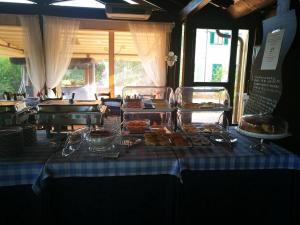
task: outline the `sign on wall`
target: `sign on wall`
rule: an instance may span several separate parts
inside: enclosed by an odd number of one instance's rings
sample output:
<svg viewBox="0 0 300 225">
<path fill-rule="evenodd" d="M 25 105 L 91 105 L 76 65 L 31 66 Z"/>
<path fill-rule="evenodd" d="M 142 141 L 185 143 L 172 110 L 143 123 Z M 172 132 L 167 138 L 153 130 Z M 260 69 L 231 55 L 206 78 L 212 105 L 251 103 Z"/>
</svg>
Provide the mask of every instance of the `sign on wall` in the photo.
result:
<svg viewBox="0 0 300 225">
<path fill-rule="evenodd" d="M 249 99 L 245 107 L 244 113 L 248 114 L 269 113 L 273 112 L 281 96 L 282 90 L 282 64 L 287 53 L 292 43 L 296 33 L 296 27 L 297 25 L 295 12 L 294 10 L 263 21 L 263 39 L 261 48 L 253 64 L 250 81 Z M 289 76 L 293 76 L 293 74 L 289 74 Z"/>
</svg>

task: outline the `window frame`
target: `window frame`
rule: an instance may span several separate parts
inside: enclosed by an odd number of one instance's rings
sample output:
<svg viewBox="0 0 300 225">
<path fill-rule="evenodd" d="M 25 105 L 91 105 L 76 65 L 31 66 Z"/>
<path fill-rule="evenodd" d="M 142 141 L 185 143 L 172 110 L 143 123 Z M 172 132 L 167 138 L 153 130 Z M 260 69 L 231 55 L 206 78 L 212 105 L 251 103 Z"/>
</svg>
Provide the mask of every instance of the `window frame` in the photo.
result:
<svg viewBox="0 0 300 225">
<path fill-rule="evenodd" d="M 235 49 L 234 48 L 233 44 L 234 38 L 233 39 L 234 32 L 232 28 L 221 28 L 207 27 L 209 28 L 197 27 L 198 26 L 194 27 L 194 49 L 192 54 L 193 58 L 192 57 L 193 63 L 192 74 L 192 78 L 193 86 L 200 86 L 198 85 L 196 84 L 208 84 L 210 85 L 202 85 L 204 86 L 222 86 L 222 85 L 228 89 L 230 87 L 226 84 L 231 81 L 230 79 L 230 75 L 235 74 L 235 71 L 232 72 L 231 70 L 232 51 L 235 50 L 235 52 L 237 48 L 237 44 Z M 195 63 L 194 65 L 195 59 L 196 41 L 197 29 L 213 29 L 218 30 L 216 29 L 225 30 L 230 30 L 232 35 L 231 45 L 230 52 L 230 57 L 228 71 L 228 78 L 227 82 L 195 82 L 194 79 L 194 75 Z M 211 45 L 220 45 L 222 44 L 214 43 Z M 222 38 L 222 42 L 223 41 L 226 40 L 221 37 L 218 38 Z M 214 38 L 216 38 L 216 34 L 214 34 Z M 209 42 L 211 41 L 210 39 Z M 216 84 L 218 85 L 213 85 Z M 234 57 L 236 57 L 235 55 Z M 238 36 L 238 33 L 237 34 Z M 237 38 L 236 39 L 237 41 Z M 233 84 L 234 86 L 234 83 Z"/>
<path fill-rule="evenodd" d="M 233 102 L 234 98 L 235 75 L 236 71 L 236 63 L 238 40 L 238 33 L 239 29 L 249 29 L 249 40 L 248 49 L 251 49 L 253 45 L 253 37 L 255 26 L 246 23 L 244 24 L 237 23 L 233 21 L 229 21 L 225 20 L 221 22 L 213 21 L 209 22 L 199 19 L 195 19 L 187 21 L 186 25 L 185 36 L 186 37 L 185 44 L 185 54 L 184 69 L 183 86 L 209 86 L 224 87 L 227 89 L 230 96 L 230 102 Z M 208 29 L 231 30 L 232 32 L 231 46 L 230 55 L 228 75 L 228 82 L 194 82 L 195 57 L 196 41 L 196 29 Z M 251 59 L 252 51 L 248 51 L 246 75 L 245 86 L 245 92 L 247 89 L 247 83 L 250 76 Z M 231 125 L 232 117 L 232 110 L 225 113 Z"/>
</svg>

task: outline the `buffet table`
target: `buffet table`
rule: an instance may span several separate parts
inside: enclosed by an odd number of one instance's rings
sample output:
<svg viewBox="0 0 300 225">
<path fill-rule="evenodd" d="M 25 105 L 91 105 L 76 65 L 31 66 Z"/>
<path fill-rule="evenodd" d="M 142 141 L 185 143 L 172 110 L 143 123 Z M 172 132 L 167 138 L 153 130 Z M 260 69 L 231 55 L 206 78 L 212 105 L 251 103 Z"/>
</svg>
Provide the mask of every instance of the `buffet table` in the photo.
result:
<svg viewBox="0 0 300 225">
<path fill-rule="evenodd" d="M 85 222 L 91 224 L 98 224 L 100 220 L 104 224 L 198 224 L 200 219 L 211 220 L 211 224 L 217 224 L 221 221 L 236 221 L 236 212 L 248 219 L 242 224 L 250 224 L 259 218 L 263 218 L 259 224 L 279 224 L 285 221 L 291 222 L 292 215 L 297 223 L 297 218 L 293 212 L 294 208 L 299 208 L 298 203 L 293 200 L 294 196 L 299 196 L 299 190 L 293 191 L 296 171 L 300 171 L 300 160 L 297 156 L 274 144 L 269 144 L 264 152 L 249 149 L 249 145 L 257 141 L 240 135 L 233 130 L 233 134 L 239 139 L 232 149 L 222 145 L 215 145 L 204 147 L 183 148 L 177 147 L 145 147 L 141 145 L 129 149 L 121 148 L 119 157 L 115 159 L 104 159 L 88 151 L 84 148 L 67 157 L 63 157 L 60 150 L 51 149 L 43 131 L 38 132 L 38 142 L 35 146 L 28 148 L 16 158 L 0 157 L 0 195 L 3 200 L 4 224 L 8 224 L 15 219 L 12 212 L 16 210 L 23 210 L 27 212 L 23 216 L 21 221 L 26 224 L 39 224 L 40 220 L 32 221 L 35 217 L 53 224 L 81 224 Z M 25 200 L 31 199 L 30 213 L 26 208 Z M 30 188 L 41 194 L 35 196 Z"/>
<path fill-rule="evenodd" d="M 250 146 L 260 141 L 258 139 L 246 137 L 237 133 L 235 129 L 231 129 L 231 133 L 239 139 L 232 150 L 220 147 L 207 148 L 203 151 L 184 150 L 180 149 L 175 151 L 179 159 L 179 165 L 181 165 L 181 177 L 183 181 L 182 188 L 182 201 L 180 205 L 181 219 L 180 223 L 188 225 L 198 224 L 199 221 L 209 221 L 209 224 L 242 224 L 246 225 L 259 224 L 279 224 L 299 224 L 299 217 L 297 212 L 300 204 L 296 203 L 295 199 L 299 198 L 299 183 L 296 177 L 300 170 L 299 157 L 274 144 L 271 142 L 265 145 L 266 149 L 262 152 L 257 150 L 251 149 Z"/>
<path fill-rule="evenodd" d="M 30 146 L 24 147 L 23 151 L 16 156 L 14 155 L 0 155 L 0 187 L 10 186 L 25 185 L 32 185 L 41 172 L 41 171 L 49 157 L 57 150 L 51 147 L 44 131 L 37 131 L 37 142 L 34 146 Z"/>
<path fill-rule="evenodd" d="M 267 145 L 265 151 L 258 151 L 250 148 L 250 145 L 258 141 L 257 140 L 245 137 L 237 133 L 235 129 L 231 129 L 231 133 L 237 137 L 238 141 L 231 149 L 224 145 L 216 145 L 196 147 L 161 147 L 138 145 L 133 148 L 128 149 L 124 147 L 120 147 L 120 154 L 118 158 L 114 159 L 103 159 L 100 153 L 94 153 L 87 150 L 88 147 L 84 145 L 78 151 L 67 157 L 63 157 L 61 152 L 57 152 L 48 159 L 41 173 L 33 186 L 34 191 L 39 192 L 44 180 L 49 177 L 55 178 L 70 177 L 92 177 L 125 176 L 152 175 L 166 174 L 176 176 L 182 181 L 181 175 L 183 171 L 196 171 L 245 170 L 300 170 L 300 161 L 297 156 L 278 146 L 271 143 Z"/>
<path fill-rule="evenodd" d="M 110 159 L 102 158 L 100 153 L 89 152 L 86 145 L 81 150 L 76 151 L 71 155 L 67 157 L 62 156 L 61 152 L 54 153 L 48 160 L 33 186 L 33 190 L 38 193 L 39 193 L 43 185 L 45 179 L 50 177 L 53 178 L 80 177 L 102 177 L 125 176 L 158 175 L 172 175 L 179 176 L 180 173 L 177 159 L 171 148 L 161 149 L 158 151 L 141 146 L 131 149 L 121 148 L 119 157 L 116 159 Z"/>
<path fill-rule="evenodd" d="M 56 149 L 50 147 L 49 142 L 44 131 L 37 132 L 37 142 L 34 146 L 24 147 L 23 152 L 16 156 L 8 156 L 0 155 L 0 195 L 1 203 L 0 207 L 1 213 L 0 220 L 0 224 L 18 224 L 39 225 L 43 223 L 43 203 L 41 196 L 37 196 L 32 190 L 32 185 L 41 172 L 44 165 L 47 160 Z"/>
<path fill-rule="evenodd" d="M 176 149 L 175 152 L 179 160 L 180 170 L 198 171 L 229 170 L 248 170 L 287 169 L 296 170 L 300 169 L 300 162 L 298 157 L 290 152 L 271 142 L 265 145 L 265 149 L 262 151 L 255 150 L 250 148 L 251 145 L 254 145 L 260 141 L 256 139 L 244 136 L 238 133 L 235 128 L 231 127 L 230 132 L 234 137 L 237 137 L 237 142 L 234 144 L 232 149 L 230 149 L 225 145 L 218 145 L 205 147 L 182 149 Z"/>
</svg>

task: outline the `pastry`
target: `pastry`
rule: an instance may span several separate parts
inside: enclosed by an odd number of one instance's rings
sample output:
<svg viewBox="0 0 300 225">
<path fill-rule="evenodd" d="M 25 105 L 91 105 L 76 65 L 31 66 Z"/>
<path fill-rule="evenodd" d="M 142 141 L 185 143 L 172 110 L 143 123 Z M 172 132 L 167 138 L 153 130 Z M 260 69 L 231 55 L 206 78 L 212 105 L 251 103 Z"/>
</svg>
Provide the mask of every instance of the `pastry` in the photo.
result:
<svg viewBox="0 0 300 225">
<path fill-rule="evenodd" d="M 287 123 L 283 120 L 281 118 L 277 117 L 267 114 L 262 115 L 258 114 L 254 115 L 246 115 L 242 117 L 239 123 L 239 128 L 246 131 L 255 133 L 270 134 L 279 134 L 286 133 L 287 131 Z"/>
<path fill-rule="evenodd" d="M 183 131 L 189 135 L 196 135 L 199 131 L 194 125 L 190 124 L 183 124 L 182 127 Z"/>
<path fill-rule="evenodd" d="M 169 136 L 165 134 L 160 134 L 152 132 L 149 132 L 144 134 L 145 140 L 145 144 L 149 146 L 169 146 L 170 144 Z"/>
<path fill-rule="evenodd" d="M 206 146 L 210 145 L 210 141 L 208 140 L 209 139 L 201 135 L 197 136 L 195 136 L 191 138 L 193 144 L 199 146 Z"/>
<path fill-rule="evenodd" d="M 199 126 L 200 133 L 214 133 L 219 132 L 223 129 L 222 128 L 220 125 L 211 123 L 206 123 L 208 124 L 202 124 L 200 128 Z"/>
<path fill-rule="evenodd" d="M 183 104 L 183 108 L 188 109 L 209 109 L 220 108 L 224 107 L 224 105 L 219 103 L 207 102 L 203 102 L 201 103 L 185 103 Z"/>
<path fill-rule="evenodd" d="M 178 146 L 189 146 L 189 144 L 187 140 L 181 135 L 183 134 L 177 133 L 172 133 L 170 136 L 171 141 L 173 145 Z"/>
<path fill-rule="evenodd" d="M 141 99 L 126 99 L 126 108 L 143 108 L 143 105 Z"/>
<path fill-rule="evenodd" d="M 164 100 L 160 100 L 156 99 L 157 100 L 152 100 L 153 104 L 154 104 L 156 109 L 164 109 L 169 107 L 168 103 Z"/>
</svg>

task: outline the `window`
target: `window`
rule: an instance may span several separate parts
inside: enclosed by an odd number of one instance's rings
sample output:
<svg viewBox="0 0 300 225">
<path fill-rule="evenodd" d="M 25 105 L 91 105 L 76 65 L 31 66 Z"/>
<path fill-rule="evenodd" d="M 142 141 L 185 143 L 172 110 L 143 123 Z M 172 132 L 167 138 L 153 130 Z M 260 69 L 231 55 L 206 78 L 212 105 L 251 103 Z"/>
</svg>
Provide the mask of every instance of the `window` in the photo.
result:
<svg viewBox="0 0 300 225">
<path fill-rule="evenodd" d="M 96 63 L 96 75 L 95 73 L 96 79 L 95 77 L 96 83 L 96 87 L 97 93 L 108 93 L 110 92 L 109 87 L 109 64 L 108 60 L 104 59 L 99 61 Z"/>
<path fill-rule="evenodd" d="M 194 78 L 194 82 L 228 82 L 228 77 L 229 65 L 231 46 L 231 39 L 227 37 L 223 37 L 219 35 L 215 29 L 196 29 L 196 42 L 195 55 Z M 221 34 L 231 35 L 231 30 L 220 30 Z"/>
<path fill-rule="evenodd" d="M 226 37 L 222 37 L 218 36 L 216 32 L 214 31 L 209 32 L 210 34 L 210 45 L 228 45 L 228 38 Z M 228 35 L 230 34 L 226 33 L 224 34 Z"/>
<path fill-rule="evenodd" d="M 153 85 L 152 81 L 145 79 L 145 72 L 137 54 L 137 51 L 130 32 L 124 31 L 112 31 L 85 29 L 81 29 L 78 33 L 72 61 L 76 61 L 76 57 L 90 57 L 93 61 L 90 66 L 83 69 L 80 67 L 73 67 L 68 70 L 62 82 L 63 92 L 68 95 L 75 91 L 77 96 L 84 98 L 87 96 L 94 99 L 94 93 L 106 93 L 110 92 L 112 96 L 122 96 L 122 91 L 123 87 L 133 85 L 142 85 L 149 86 Z M 113 67 L 113 74 L 110 73 L 109 69 L 110 62 Z M 112 56 L 110 56 L 110 48 L 114 49 Z M 109 84 L 113 81 L 113 85 Z"/>
<path fill-rule="evenodd" d="M 226 88 L 230 97 L 230 102 L 233 109 L 225 113 L 224 121 L 235 124 L 239 121 L 240 116 L 243 112 L 243 99 L 245 79 L 247 71 L 246 67 L 250 66 L 247 60 L 248 40 L 249 36 L 253 36 L 252 30 L 243 30 L 239 29 L 233 24 L 228 23 L 225 27 L 219 27 L 225 24 L 215 24 L 219 29 L 214 27 L 208 28 L 199 27 L 208 25 L 200 22 L 193 25 L 193 32 L 186 34 L 190 37 L 187 39 L 194 40 L 186 44 L 188 49 L 193 49 L 190 54 L 190 58 L 194 58 L 191 63 L 188 59 L 185 61 L 191 69 L 186 69 L 187 73 L 184 82 L 191 86 L 221 86 Z"/>
<path fill-rule="evenodd" d="M 33 96 L 33 89 L 28 77 L 26 70 L 26 63 L 24 58 L 23 45 L 23 31 L 21 27 L 16 25 L 5 25 L 5 19 L 0 25 L 0 98 L 2 98 L 3 92 L 21 93 L 25 93 L 29 96 Z M 16 15 L 9 15 L 1 14 L 2 18 L 7 18 L 11 21 L 16 21 Z"/>
<path fill-rule="evenodd" d="M 0 86 L 0 91 L 1 97 L 4 92 L 11 92 L 15 93 L 19 92 L 20 89 L 22 89 L 21 84 L 23 72 L 23 65 L 16 65 L 12 63 L 8 57 L 0 56 L 0 81 L 1 79 Z M 24 89 L 20 91 L 24 91 Z"/>
<path fill-rule="evenodd" d="M 71 63 L 59 87 L 57 87 L 57 93 L 64 93 L 66 98 L 75 91 L 75 99 L 95 99 L 95 93 L 111 93 L 112 97 L 122 95 L 122 91 L 123 87 L 131 85 L 143 85 L 148 86 L 153 85 L 152 81 L 145 79 L 145 72 L 142 64 L 138 56 L 136 48 L 131 35 L 124 23 L 112 22 L 103 23 L 103 21 L 91 20 L 81 20 L 81 29 L 77 32 L 73 54 Z M 0 56 L 22 58 L 24 59 L 24 55 L 23 30 L 21 26 L 17 25 L 12 26 L 4 25 L 0 25 Z M 84 65 L 78 64 L 74 65 L 73 61 L 80 60 L 84 61 Z M 26 75 L 26 68 L 23 63 L 22 69 L 25 73 L 21 72 Z M 26 86 L 30 84 L 27 77 Z M 1 87 L 4 89 L 4 81 Z M 18 80 L 14 78 L 14 83 Z M 25 89 L 30 89 L 30 85 Z M 33 93 L 32 86 L 31 93 Z M 86 60 L 91 59 L 91 61 Z"/>
<path fill-rule="evenodd" d="M 181 87 L 183 83 L 183 79 L 184 73 L 183 74 L 184 67 L 183 60 L 184 62 L 184 57 L 185 45 L 184 47 L 185 39 L 185 28 L 186 26 L 184 22 L 182 25 L 181 37 L 181 41 L 180 58 L 180 63 L 179 80 L 179 87 Z"/>
<path fill-rule="evenodd" d="M 63 93 L 65 98 L 69 98 L 74 91 L 75 95 L 75 99 L 82 99 L 80 100 L 88 99 L 92 100 L 95 99 L 95 94 L 98 93 L 109 92 L 109 86 L 108 79 L 109 75 L 108 70 L 108 60 L 109 46 L 108 42 L 109 36 L 109 32 L 108 31 L 93 29 L 80 29 L 77 34 L 76 39 L 75 45 L 73 53 L 73 58 L 70 64 L 68 71 L 65 75 L 61 84 Z"/>
<path fill-rule="evenodd" d="M 223 69 L 222 64 L 212 64 L 212 81 L 215 82 L 221 82 L 223 71 Z"/>
<path fill-rule="evenodd" d="M 72 69 L 68 69 L 68 70 L 64 77 L 62 81 L 62 86 L 74 86 L 72 87 L 79 86 L 83 86 L 85 83 L 85 73 L 84 69 L 81 69 L 76 67 Z"/>
<path fill-rule="evenodd" d="M 132 61 L 124 59 L 119 59 L 115 60 L 115 93 L 116 97 L 118 95 L 122 96 L 122 91 L 123 87 L 128 86 L 142 86 L 140 85 L 149 86 L 153 86 L 152 82 L 147 79 L 145 79 L 145 73 L 143 68 L 141 62 L 137 61 Z"/>
<path fill-rule="evenodd" d="M 91 68 L 93 67 L 92 63 L 78 63 L 78 59 L 76 63 L 72 63 L 76 60 L 73 59 L 61 83 L 62 91 L 64 95 L 63 97 L 69 99 L 67 98 L 71 98 L 73 92 L 74 94 L 75 92 L 75 99 L 81 99 L 79 100 L 90 99 L 95 99 L 94 95 L 96 91 L 92 91 L 89 85 L 89 76 L 91 73 Z"/>
<path fill-rule="evenodd" d="M 152 81 L 148 80 L 149 79 L 144 79 L 146 75 L 142 65 L 138 57 L 136 48 L 133 42 L 132 36 L 131 36 L 130 32 L 114 32 L 114 51 L 115 55 L 114 60 L 115 68 L 114 66 L 115 72 L 115 78 L 114 76 L 115 84 L 115 96 L 120 95 L 121 97 L 123 87 L 128 86 L 139 86 L 143 85 L 145 86 L 149 86 L 153 85 Z"/>
</svg>

